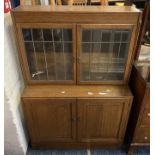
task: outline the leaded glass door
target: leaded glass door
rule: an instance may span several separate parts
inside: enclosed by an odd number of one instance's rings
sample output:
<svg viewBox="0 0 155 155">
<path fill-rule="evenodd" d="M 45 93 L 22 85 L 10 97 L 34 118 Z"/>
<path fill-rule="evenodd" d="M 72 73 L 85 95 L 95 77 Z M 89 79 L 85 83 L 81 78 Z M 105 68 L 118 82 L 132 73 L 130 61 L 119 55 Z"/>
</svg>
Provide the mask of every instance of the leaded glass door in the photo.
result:
<svg viewBox="0 0 155 155">
<path fill-rule="evenodd" d="M 23 57 L 23 61 L 25 62 L 24 69 L 27 70 L 27 78 L 30 83 L 34 83 L 38 82 L 45 83 L 43 82 L 66 83 L 75 83 L 75 57 L 75 38 L 75 29 L 73 25 L 69 25 L 63 24 L 59 25 L 55 24 L 24 24 L 19 26 L 19 30 L 21 43 L 22 44 L 21 49 L 21 50 Z"/>
<path fill-rule="evenodd" d="M 79 75 L 78 82 L 81 83 L 124 83 L 126 74 L 128 74 L 128 67 L 129 67 L 127 63 L 129 60 L 131 56 L 129 56 L 129 52 L 132 32 L 132 26 L 126 25 L 121 26 L 115 25 L 79 25 L 78 28 L 78 71 Z"/>
</svg>

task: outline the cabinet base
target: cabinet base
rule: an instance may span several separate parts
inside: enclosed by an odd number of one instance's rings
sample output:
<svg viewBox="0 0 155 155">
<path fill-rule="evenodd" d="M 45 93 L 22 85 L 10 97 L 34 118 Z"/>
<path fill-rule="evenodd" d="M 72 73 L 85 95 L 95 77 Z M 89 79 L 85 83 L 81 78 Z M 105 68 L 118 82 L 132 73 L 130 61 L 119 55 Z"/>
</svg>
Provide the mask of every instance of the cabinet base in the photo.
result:
<svg viewBox="0 0 155 155">
<path fill-rule="evenodd" d="M 121 148 L 122 144 L 120 143 L 115 143 L 111 144 L 110 142 L 110 144 L 104 143 L 76 143 L 78 142 L 74 143 L 68 143 L 64 142 L 60 143 L 61 142 L 57 143 L 53 142 L 54 143 L 48 142 L 41 142 L 39 143 L 32 143 L 31 146 L 33 149 L 81 149 L 86 148 L 84 149 L 89 148 Z"/>
</svg>

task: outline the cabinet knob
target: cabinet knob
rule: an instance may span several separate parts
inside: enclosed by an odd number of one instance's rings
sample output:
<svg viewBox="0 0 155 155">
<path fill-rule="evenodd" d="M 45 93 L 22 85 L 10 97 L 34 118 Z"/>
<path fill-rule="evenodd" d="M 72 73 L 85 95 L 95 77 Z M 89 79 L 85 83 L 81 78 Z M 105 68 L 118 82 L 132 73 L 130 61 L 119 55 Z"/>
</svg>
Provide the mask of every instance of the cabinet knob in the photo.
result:
<svg viewBox="0 0 155 155">
<path fill-rule="evenodd" d="M 150 113 L 146 114 L 150 117 Z"/>
</svg>

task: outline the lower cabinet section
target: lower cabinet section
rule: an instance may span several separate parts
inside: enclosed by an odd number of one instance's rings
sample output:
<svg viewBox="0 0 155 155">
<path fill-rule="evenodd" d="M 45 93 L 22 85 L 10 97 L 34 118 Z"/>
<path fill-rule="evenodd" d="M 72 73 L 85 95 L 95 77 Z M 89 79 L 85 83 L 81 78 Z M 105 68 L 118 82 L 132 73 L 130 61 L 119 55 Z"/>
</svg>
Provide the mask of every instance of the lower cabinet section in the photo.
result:
<svg viewBox="0 0 155 155">
<path fill-rule="evenodd" d="M 23 98 L 23 107 L 24 111 L 32 147 L 37 148 L 52 148 L 69 147 L 73 148 L 83 147 L 88 146 L 86 147 L 105 146 L 117 146 L 122 144 L 130 110 L 132 98 L 126 98 L 119 99 L 115 98 L 111 99 L 97 98 L 98 99 L 92 98 Z"/>
</svg>

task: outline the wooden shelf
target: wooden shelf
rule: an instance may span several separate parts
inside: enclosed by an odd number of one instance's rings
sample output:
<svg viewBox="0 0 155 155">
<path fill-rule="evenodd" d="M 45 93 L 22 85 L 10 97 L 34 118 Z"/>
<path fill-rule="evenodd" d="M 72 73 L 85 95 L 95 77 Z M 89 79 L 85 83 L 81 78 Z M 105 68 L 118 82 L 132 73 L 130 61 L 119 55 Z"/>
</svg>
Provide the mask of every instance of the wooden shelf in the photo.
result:
<svg viewBox="0 0 155 155">
<path fill-rule="evenodd" d="M 39 85 L 35 86 L 26 86 L 26 87 L 23 93 L 22 97 L 27 98 L 35 98 L 50 97 L 48 98 L 57 97 L 62 97 L 66 98 L 75 97 L 92 97 L 103 98 L 101 97 L 107 98 L 111 97 L 116 98 L 122 97 L 127 98 L 131 97 L 132 95 L 128 87 L 129 86 L 100 86 L 102 85 L 98 86 L 94 85 L 93 86 L 85 85 L 81 86 L 75 85 L 59 85 L 55 86 L 45 85 Z"/>
</svg>

